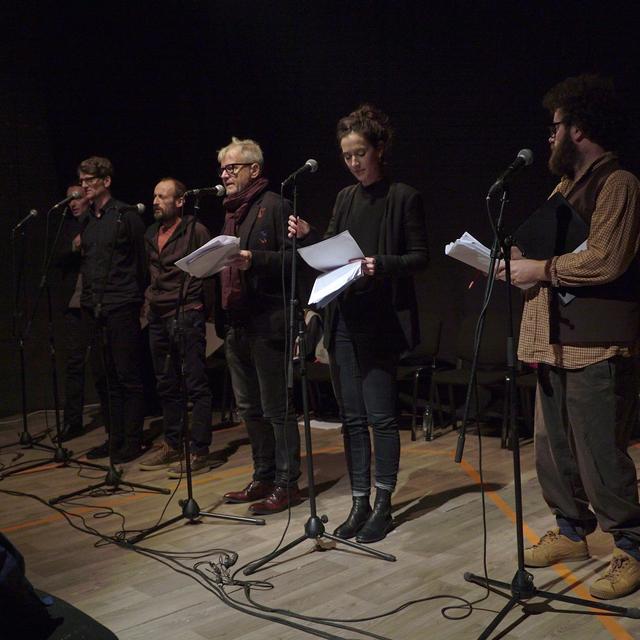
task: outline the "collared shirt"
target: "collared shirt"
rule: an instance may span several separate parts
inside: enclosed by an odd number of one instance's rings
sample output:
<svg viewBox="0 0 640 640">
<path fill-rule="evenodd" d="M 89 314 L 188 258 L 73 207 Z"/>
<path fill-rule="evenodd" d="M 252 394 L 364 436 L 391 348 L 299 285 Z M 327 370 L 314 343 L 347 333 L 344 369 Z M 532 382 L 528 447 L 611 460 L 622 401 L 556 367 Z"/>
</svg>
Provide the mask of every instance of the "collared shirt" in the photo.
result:
<svg viewBox="0 0 640 640">
<path fill-rule="evenodd" d="M 640 247 L 640 184 L 634 175 L 624 170 L 616 170 L 608 177 L 598 196 L 595 210 L 592 215 L 586 251 L 552 257 L 550 269 L 553 286 L 580 286 L 602 284 L 613 281 L 626 271 Z M 628 356 L 636 350 L 636 345 L 622 344 L 582 345 L 549 344 L 551 291 L 549 283 L 542 283 L 524 292 L 525 302 L 521 326 L 518 353 L 519 360 L 530 363 L 544 363 L 568 369 L 578 369 L 618 355 Z M 596 167 L 612 158 L 612 154 L 606 153 L 591 164 L 583 173 L 571 180 L 565 176 L 551 195 L 559 191 L 565 197 L 579 181 L 586 179 Z"/>
<path fill-rule="evenodd" d="M 133 303 L 141 304 L 146 279 L 146 270 L 143 238 L 145 227 L 138 213 L 130 211 L 120 214 L 118 210 L 126 204 L 111 198 L 98 214 L 91 208 L 89 220 L 82 234 L 82 265 L 81 269 L 83 288 L 81 302 L 83 306 L 93 308 L 100 303 L 105 311 Z"/>
</svg>

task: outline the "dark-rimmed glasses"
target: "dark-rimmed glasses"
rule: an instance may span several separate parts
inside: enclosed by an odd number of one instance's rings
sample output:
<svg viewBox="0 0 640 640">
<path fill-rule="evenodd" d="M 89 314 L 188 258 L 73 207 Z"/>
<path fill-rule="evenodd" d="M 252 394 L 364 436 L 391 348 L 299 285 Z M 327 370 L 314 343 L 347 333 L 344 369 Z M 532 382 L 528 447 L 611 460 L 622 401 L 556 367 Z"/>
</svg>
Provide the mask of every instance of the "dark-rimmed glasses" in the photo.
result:
<svg viewBox="0 0 640 640">
<path fill-rule="evenodd" d="M 102 179 L 100 176 L 87 176 L 89 177 L 84 177 L 79 179 L 79 182 L 81 186 L 86 184 L 89 185 L 94 185 L 97 180 Z"/>
<path fill-rule="evenodd" d="M 233 163 L 220 167 L 218 174 L 221 178 L 224 172 L 230 175 L 237 175 L 241 167 L 245 166 L 249 166 L 255 163 L 248 162 L 243 163 Z"/>
</svg>

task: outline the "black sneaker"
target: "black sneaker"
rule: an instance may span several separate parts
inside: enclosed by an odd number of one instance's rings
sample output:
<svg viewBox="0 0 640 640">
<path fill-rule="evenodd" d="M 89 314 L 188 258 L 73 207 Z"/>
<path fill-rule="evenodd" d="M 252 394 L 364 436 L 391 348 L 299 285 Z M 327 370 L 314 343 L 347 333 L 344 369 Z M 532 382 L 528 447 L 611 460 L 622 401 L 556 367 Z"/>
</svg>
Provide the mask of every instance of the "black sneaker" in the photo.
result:
<svg viewBox="0 0 640 640">
<path fill-rule="evenodd" d="M 118 464 L 129 462 L 143 455 L 147 451 L 139 444 L 133 444 L 129 443 L 117 451 L 113 453 L 112 460 L 113 463 L 120 463 Z"/>
<path fill-rule="evenodd" d="M 109 442 L 108 440 L 103 443 L 89 450 L 86 455 L 87 459 L 95 459 L 104 458 L 108 457 L 109 453 Z"/>
<path fill-rule="evenodd" d="M 60 442 L 65 442 L 73 439 L 79 436 L 84 434 L 84 429 L 82 424 L 65 424 L 61 427 L 60 436 Z M 54 436 L 54 440 L 58 441 L 57 440 L 57 436 Z"/>
</svg>

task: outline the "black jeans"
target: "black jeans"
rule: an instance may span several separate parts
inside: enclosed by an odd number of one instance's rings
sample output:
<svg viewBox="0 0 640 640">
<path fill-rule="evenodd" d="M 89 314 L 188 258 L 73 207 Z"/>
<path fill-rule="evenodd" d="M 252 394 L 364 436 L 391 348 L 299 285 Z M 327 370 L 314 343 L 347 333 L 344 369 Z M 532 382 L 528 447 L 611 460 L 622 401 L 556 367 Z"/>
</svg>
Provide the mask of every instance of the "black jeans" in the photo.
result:
<svg viewBox="0 0 640 640">
<path fill-rule="evenodd" d="M 183 404 L 179 382 L 180 361 L 178 349 L 184 352 L 184 382 L 188 400 L 193 406 L 191 416 L 191 452 L 201 455 L 208 453 L 212 438 L 212 397 L 205 366 L 205 325 L 204 312 L 200 310 L 188 310 L 179 316 L 183 346 L 171 344 L 175 329 L 175 315 L 168 318 L 149 317 L 149 341 L 157 383 L 157 391 L 162 405 L 165 441 L 174 449 L 181 446 Z"/>
<path fill-rule="evenodd" d="M 66 308 L 64 315 L 65 342 L 67 351 L 67 359 L 65 365 L 65 380 L 64 384 L 65 392 L 64 417 L 63 423 L 73 426 L 82 426 L 83 422 L 84 393 L 85 383 L 85 366 L 87 357 L 88 341 L 85 327 L 82 321 L 82 314 L 80 309 Z"/>
<path fill-rule="evenodd" d="M 83 318 L 89 335 L 91 352 L 90 359 L 94 379 L 100 398 L 102 412 L 107 430 L 114 442 L 114 446 L 118 448 L 124 445 L 136 446 L 141 444 L 144 413 L 144 399 L 141 372 L 142 360 L 141 353 L 140 306 L 136 304 L 129 304 L 104 313 L 99 325 L 93 314 L 93 309 L 83 308 Z"/>
<path fill-rule="evenodd" d="M 254 480 L 269 481 L 283 487 L 295 485 L 300 473 L 300 440 L 295 411 L 286 382 L 285 348 L 283 340 L 261 335 L 249 335 L 243 327 L 234 326 L 228 329 L 225 338 L 225 353 L 239 413 L 246 425 L 251 444 L 254 467 Z"/>
<path fill-rule="evenodd" d="M 397 353 L 390 350 L 385 342 L 369 334 L 351 333 L 340 314 L 329 354 L 332 381 L 342 420 L 345 451 L 353 496 L 369 495 L 371 484 L 371 444 L 368 425 L 372 425 L 375 456 L 375 487 L 393 492 L 397 481 L 400 455 L 400 442 L 396 410 L 396 383 Z"/>
<path fill-rule="evenodd" d="M 640 508 L 635 464 L 626 451 L 629 439 L 638 417 L 638 390 L 636 364 L 633 358 L 616 357 L 575 371 L 544 365 L 539 366 L 536 402 L 535 435 L 536 467 L 544 498 L 556 516 L 560 527 L 584 536 L 592 532 L 598 522 L 602 530 L 613 534 L 618 546 L 625 546 L 624 538 L 633 541 L 636 547 L 640 544 Z"/>
</svg>

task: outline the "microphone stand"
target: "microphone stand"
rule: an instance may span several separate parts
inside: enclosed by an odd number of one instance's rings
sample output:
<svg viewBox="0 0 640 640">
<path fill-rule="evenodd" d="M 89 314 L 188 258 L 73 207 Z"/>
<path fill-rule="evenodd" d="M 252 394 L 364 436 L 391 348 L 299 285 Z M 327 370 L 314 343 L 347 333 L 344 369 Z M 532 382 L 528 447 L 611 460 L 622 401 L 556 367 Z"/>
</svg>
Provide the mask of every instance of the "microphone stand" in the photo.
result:
<svg viewBox="0 0 640 640">
<path fill-rule="evenodd" d="M 40 434 L 34 438 L 30 433 L 28 428 L 27 411 L 25 355 L 24 351 L 25 343 L 25 334 L 23 324 L 24 313 L 21 309 L 21 295 L 24 285 L 24 269 L 25 231 L 20 226 L 20 234 L 22 240 L 19 258 L 16 249 L 16 233 L 19 227 L 13 227 L 11 234 L 12 262 L 13 306 L 13 313 L 12 332 L 18 348 L 20 368 L 21 403 L 22 423 L 22 431 L 19 435 L 19 439 L 15 442 L 0 445 L 0 449 L 6 448 L 18 445 L 24 448 L 33 448 L 37 446 L 48 451 L 51 448 L 47 445 L 42 445 L 38 443 L 46 436 L 46 432 Z M 6 473 L 0 474 L 0 479 L 10 474 Z"/>
<path fill-rule="evenodd" d="M 184 519 L 190 524 L 197 524 L 202 517 L 207 517 L 259 525 L 265 525 L 264 519 L 202 511 L 193 495 L 190 442 L 190 431 L 188 401 L 188 393 L 185 381 L 185 361 L 186 343 L 184 331 L 184 298 L 185 290 L 191 277 L 185 270 L 182 276 L 175 309 L 174 322 L 174 329 L 170 337 L 170 350 L 166 357 L 165 367 L 173 366 L 177 376 L 180 396 L 182 401 L 182 412 L 181 433 L 187 488 L 187 499 L 178 500 L 182 509 L 181 513 L 165 521 L 152 526 L 127 539 L 127 543 L 134 544 L 154 533 Z M 196 191 L 194 205 L 194 213 L 190 224 L 187 255 L 192 252 L 195 234 L 195 227 L 200 210 L 199 195 Z"/>
<path fill-rule="evenodd" d="M 86 493 L 90 496 L 94 491 L 105 487 L 112 492 L 115 492 L 123 485 L 133 489 L 137 489 L 164 494 L 170 494 L 170 490 L 144 484 L 131 482 L 122 480 L 123 470 L 115 467 L 113 461 L 112 409 L 111 405 L 108 366 L 108 334 L 106 330 L 106 320 L 102 311 L 102 305 L 105 291 L 112 265 L 114 252 L 122 223 L 123 212 L 119 211 L 117 215 L 115 229 L 113 234 L 107 267 L 100 292 L 98 301 L 94 310 L 94 314 L 96 321 L 96 328 L 101 348 L 102 363 L 107 384 L 108 420 L 109 428 L 108 443 L 109 468 L 86 462 L 82 463 L 108 471 L 103 481 L 86 487 L 82 489 L 52 498 L 47 502 L 52 505 Z"/>
<path fill-rule="evenodd" d="M 380 559 L 392 562 L 396 560 L 395 556 L 377 550 L 339 537 L 327 532 L 324 525 L 329 521 L 326 515 L 318 516 L 316 506 L 316 491 L 314 473 L 306 367 L 307 352 L 306 347 L 304 318 L 299 305 L 296 288 L 297 276 L 297 237 L 294 233 L 292 240 L 291 289 L 289 325 L 289 345 L 287 378 L 289 390 L 293 388 L 293 337 L 297 332 L 299 347 L 299 360 L 304 421 L 304 433 L 306 457 L 306 468 L 310 515 L 304 526 L 304 533 L 288 544 L 247 565 L 243 570 L 244 575 L 251 575 L 269 562 L 307 540 L 315 540 L 317 548 L 321 539 L 325 538 L 363 552 Z M 297 219 L 297 186 L 294 175 L 293 180 L 293 214 Z M 283 200 L 283 190 L 285 182 L 281 186 L 281 200 Z M 287 229 L 287 220 L 283 220 L 284 229 Z"/>
<path fill-rule="evenodd" d="M 52 458 L 14 467 L 0 474 L 0 480 L 17 473 L 52 463 L 67 466 L 72 462 L 78 465 L 106 471 L 104 466 L 72 457 L 72 452 L 62 446 L 61 438 L 60 409 L 57 374 L 56 353 L 52 303 L 48 277 L 51 266 L 64 221 L 64 214 L 60 219 L 51 249 L 48 251 L 49 225 L 50 215 L 55 207 L 47 212 L 42 274 L 34 306 L 23 333 L 20 333 L 17 310 L 17 294 L 14 315 L 14 329 L 17 333 L 20 353 L 23 426 L 23 432 L 20 439 L 20 444 L 25 448 L 37 447 L 53 453 Z M 24 355 L 24 345 L 31 332 L 34 320 L 38 311 L 43 292 L 46 292 L 47 304 L 48 331 L 52 392 L 53 396 L 56 433 L 56 446 L 52 447 L 33 440 L 26 427 L 26 381 Z M 22 263 L 24 258 L 24 240 L 21 261 Z M 18 279 L 16 286 L 16 293 L 20 288 Z M 44 438 L 43 434 L 38 438 Z"/>
<path fill-rule="evenodd" d="M 494 233 L 494 241 L 492 246 L 490 267 L 485 288 L 485 295 L 475 334 L 474 353 L 466 397 L 463 421 L 459 433 L 455 461 L 461 463 L 464 447 L 465 429 L 469 413 L 470 404 L 474 389 L 479 348 L 481 343 L 485 317 L 493 290 L 495 265 L 500 252 L 505 263 L 505 278 L 507 285 L 507 335 L 508 393 L 511 447 L 513 458 L 514 490 L 516 521 L 517 570 L 510 583 L 500 581 L 468 572 L 464 572 L 464 579 L 487 589 L 509 600 L 477 639 L 487 640 L 500 623 L 516 605 L 522 605 L 526 615 L 526 605 L 522 602 L 536 597 L 580 605 L 591 609 L 595 608 L 629 618 L 640 618 L 640 608 L 627 608 L 541 590 L 535 586 L 532 574 L 526 570 L 524 562 L 524 531 L 519 435 L 517 419 L 516 358 L 513 325 L 512 297 L 510 271 L 512 241 L 510 237 L 505 237 L 503 231 L 503 214 L 508 198 L 508 192 L 503 185 L 501 204 L 498 220 L 495 226 L 490 214 L 490 204 L 491 190 L 487 196 L 487 204 L 490 220 Z"/>
</svg>

